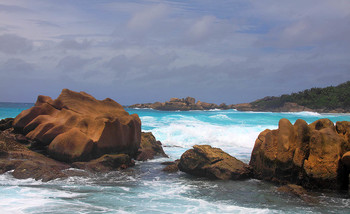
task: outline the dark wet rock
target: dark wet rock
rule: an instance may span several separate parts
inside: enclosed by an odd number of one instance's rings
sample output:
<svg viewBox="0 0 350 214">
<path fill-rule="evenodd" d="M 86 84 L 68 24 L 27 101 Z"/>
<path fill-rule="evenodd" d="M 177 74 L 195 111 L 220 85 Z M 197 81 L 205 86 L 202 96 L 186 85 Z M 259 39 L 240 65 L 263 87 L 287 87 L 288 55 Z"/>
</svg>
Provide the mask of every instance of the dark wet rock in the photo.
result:
<svg viewBox="0 0 350 214">
<path fill-rule="evenodd" d="M 141 142 L 140 146 L 136 160 L 141 161 L 147 161 L 145 160 L 153 159 L 158 156 L 159 157 L 168 157 L 165 153 L 162 146 L 161 142 L 156 140 L 156 139 L 152 133 L 150 132 L 142 132 L 141 137 Z"/>
<path fill-rule="evenodd" d="M 280 119 L 278 130 L 265 130 L 258 136 L 251 156 L 250 165 L 253 169 L 254 177 L 260 179 L 281 183 L 288 183 L 299 184 L 306 188 L 317 189 L 347 189 L 349 180 L 348 173 L 344 165 L 340 159 L 349 147 L 348 143 L 344 137 L 344 131 L 341 135 L 336 131 L 344 129 L 335 127 L 333 122 L 327 119 L 321 119 L 309 125 L 303 120 L 298 119 L 293 126 L 287 119 Z"/>
<path fill-rule="evenodd" d="M 13 170 L 12 175 L 16 178 L 20 179 L 33 178 L 33 179 L 47 181 L 58 178 L 66 177 L 66 175 L 61 171 L 70 167 L 68 164 L 62 163 L 54 160 L 43 155 L 30 150 L 26 146 L 19 143 L 13 139 L 9 137 L 2 132 L 0 132 L 0 145 L 2 152 L 0 156 L 0 174 Z"/>
<path fill-rule="evenodd" d="M 250 177 L 251 173 L 250 167 L 248 165 L 224 152 L 218 148 L 214 148 L 208 145 L 196 145 L 191 149 L 186 151 L 181 157 L 178 167 L 182 171 L 196 176 L 207 177 L 213 179 L 230 180 L 245 179 Z"/>
<path fill-rule="evenodd" d="M 165 165 L 167 165 L 161 170 L 168 173 L 174 173 L 179 171 L 178 165 L 180 161 L 179 159 L 177 160 L 176 160 L 172 162 L 164 162 L 160 164 Z"/>
<path fill-rule="evenodd" d="M 313 197 L 309 195 L 308 191 L 301 186 L 293 184 L 286 184 L 288 185 L 281 186 L 277 188 L 277 191 L 281 193 L 287 194 L 298 197 L 299 198 L 308 203 L 317 203 L 318 201 Z"/>
<path fill-rule="evenodd" d="M 131 159 L 129 155 L 125 154 L 106 154 L 99 158 L 88 162 L 76 162 L 72 164 L 73 167 L 86 170 L 93 172 L 108 172 L 108 171 L 125 169 L 127 168 L 135 165 L 133 160 Z"/>
<path fill-rule="evenodd" d="M 343 155 L 341 159 L 342 163 L 346 166 L 349 171 L 350 169 L 350 151 L 348 152 L 347 152 Z"/>
<path fill-rule="evenodd" d="M 2 131 L 8 129 L 12 127 L 12 124 L 14 119 L 12 118 L 8 118 L 0 120 L 0 131 Z"/>
</svg>

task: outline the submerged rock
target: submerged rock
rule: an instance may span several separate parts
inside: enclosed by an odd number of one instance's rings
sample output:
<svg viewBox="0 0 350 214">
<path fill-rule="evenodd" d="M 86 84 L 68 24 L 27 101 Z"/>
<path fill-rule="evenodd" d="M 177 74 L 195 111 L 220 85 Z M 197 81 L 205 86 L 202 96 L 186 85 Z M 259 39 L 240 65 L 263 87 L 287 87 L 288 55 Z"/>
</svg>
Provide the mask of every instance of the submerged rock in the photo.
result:
<svg viewBox="0 0 350 214">
<path fill-rule="evenodd" d="M 125 154 L 106 154 L 99 158 L 88 162 L 76 162 L 71 165 L 76 168 L 83 169 L 93 172 L 107 172 L 112 170 L 116 170 L 125 169 L 131 166 L 135 165 L 133 160 L 131 159 L 129 155 Z"/>
<path fill-rule="evenodd" d="M 145 161 L 150 159 L 154 159 L 157 156 L 164 157 L 168 157 L 165 153 L 162 146 L 161 142 L 156 140 L 156 139 L 152 133 L 150 132 L 142 132 L 141 135 L 141 142 L 140 147 L 138 151 L 138 156 L 137 154 L 136 160 L 141 161 Z"/>
<path fill-rule="evenodd" d="M 345 140 L 344 135 L 349 134 L 348 130 L 341 129 L 342 133 L 339 132 L 341 123 L 337 123 L 337 128 L 329 119 L 321 119 L 309 125 L 303 120 L 298 119 L 293 126 L 287 119 L 280 119 L 278 130 L 265 130 L 258 136 L 251 156 L 250 165 L 253 169 L 254 177 L 279 183 L 292 183 L 301 185 L 308 188 L 314 188 L 337 189 L 348 188 L 349 176 L 344 164 L 341 160 L 342 155 L 346 152 L 349 147 L 349 142 Z"/>
<path fill-rule="evenodd" d="M 230 180 L 245 179 L 250 177 L 251 173 L 250 168 L 248 165 L 224 152 L 218 148 L 214 148 L 208 145 L 196 145 L 191 149 L 186 151 L 181 157 L 178 167 L 181 171 L 197 176 L 206 177 L 213 179 Z"/>
<path fill-rule="evenodd" d="M 56 101 L 46 96 L 39 96 L 34 107 L 20 113 L 13 122 L 13 126 L 15 130 L 23 134 L 28 138 L 37 142 L 43 146 L 48 146 L 48 151 L 51 156 L 57 160 L 69 162 L 90 160 L 107 153 L 124 153 L 134 157 L 137 153 L 141 139 L 141 122 L 137 114 L 129 115 L 120 104 L 108 98 L 104 100 L 100 101 L 85 92 L 74 92 L 64 88 Z"/>
<path fill-rule="evenodd" d="M 299 198 L 308 203 L 317 203 L 318 201 L 314 198 L 310 196 L 307 190 L 306 190 L 302 187 L 298 185 L 292 184 L 286 184 L 288 185 L 281 186 L 277 188 L 277 191 L 283 193 L 298 197 Z"/>
</svg>

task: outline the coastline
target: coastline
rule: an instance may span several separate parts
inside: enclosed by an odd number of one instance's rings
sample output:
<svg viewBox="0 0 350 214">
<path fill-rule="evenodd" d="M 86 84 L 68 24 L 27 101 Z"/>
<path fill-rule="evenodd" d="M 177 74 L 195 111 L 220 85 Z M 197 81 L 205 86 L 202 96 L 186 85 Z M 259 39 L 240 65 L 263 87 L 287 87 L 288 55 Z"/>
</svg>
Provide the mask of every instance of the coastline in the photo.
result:
<svg viewBox="0 0 350 214">
<path fill-rule="evenodd" d="M 121 171 L 114 171 L 83 176 L 74 176 L 67 179 L 56 179 L 47 183 L 30 179 L 20 180 L 14 179 L 10 173 L 1 175 L 3 191 L 10 192 L 18 189 L 19 195 L 27 201 L 25 188 L 36 192 L 45 191 L 38 200 L 45 200 L 52 204 L 51 206 L 41 205 L 28 205 L 22 200 L 23 205 L 33 210 L 48 210 L 54 213 L 57 209 L 68 211 L 63 205 L 67 206 L 69 201 L 74 200 L 80 204 L 69 208 L 74 211 L 101 212 L 102 208 L 112 212 L 124 211 L 129 212 L 153 211 L 151 205 L 158 206 L 160 211 L 166 212 L 169 207 L 173 207 L 174 213 L 182 213 L 191 210 L 196 210 L 202 212 L 228 213 L 245 211 L 250 212 L 278 213 L 291 212 L 320 212 L 326 210 L 331 210 L 339 213 L 350 211 L 346 208 L 347 194 L 325 191 L 311 191 L 312 196 L 320 201 L 315 204 L 307 202 L 300 198 L 277 191 L 278 186 L 269 182 L 253 179 L 242 181 L 214 181 L 210 179 L 193 177 L 181 172 L 170 174 L 161 171 L 164 166 L 162 162 L 177 159 L 194 144 L 210 144 L 247 163 L 249 162 L 254 141 L 263 129 L 276 129 L 279 117 L 286 117 L 294 123 L 297 118 L 304 118 L 309 123 L 326 116 L 315 114 L 309 114 L 301 115 L 292 113 L 248 112 L 215 110 L 199 111 L 164 111 L 140 109 L 128 109 L 129 113 L 137 113 L 141 118 L 143 125 L 142 131 L 152 131 L 158 140 L 162 141 L 165 152 L 171 157 L 156 159 L 144 162 L 136 161 L 135 166 Z M 350 120 L 349 116 L 335 116 L 330 118 L 335 122 L 341 120 Z M 55 197 L 61 189 L 60 194 L 67 194 L 66 198 Z M 99 197 L 105 198 L 103 202 L 94 201 Z M 31 189 L 32 184 L 36 184 L 35 188 Z M 8 199 L 14 197 L 7 194 Z M 5 200 L 3 204 L 10 203 Z M 27 187 L 21 187 L 22 183 Z M 269 201 L 263 200 L 269 197 Z M 114 207 L 117 202 L 118 207 Z M 130 203 L 135 205 L 130 207 Z"/>
</svg>

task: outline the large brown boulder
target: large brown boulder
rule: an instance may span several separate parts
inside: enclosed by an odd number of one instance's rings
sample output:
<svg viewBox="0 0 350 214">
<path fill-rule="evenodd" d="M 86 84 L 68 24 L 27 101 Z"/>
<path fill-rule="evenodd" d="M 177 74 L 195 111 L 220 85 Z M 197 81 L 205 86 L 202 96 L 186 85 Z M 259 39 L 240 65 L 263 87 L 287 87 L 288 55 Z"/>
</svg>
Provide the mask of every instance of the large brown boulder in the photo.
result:
<svg viewBox="0 0 350 214">
<path fill-rule="evenodd" d="M 140 147 L 138 151 L 138 156 L 137 154 L 136 160 L 141 161 L 145 161 L 150 159 L 154 159 L 156 156 L 163 157 L 168 157 L 165 153 L 162 146 L 161 142 L 156 140 L 156 139 L 152 133 L 150 132 L 142 132 L 141 137 L 141 142 Z"/>
<path fill-rule="evenodd" d="M 274 181 L 280 183 L 294 183 L 309 188 L 321 188 L 334 189 L 347 188 L 348 182 L 348 171 L 340 159 L 349 147 L 349 143 L 344 137 L 348 131 L 334 126 L 333 122 L 327 119 L 321 119 L 309 125 L 304 121 L 299 118 L 293 126 L 287 119 L 280 119 L 278 130 L 264 130 L 257 138 L 251 157 L 250 164 L 253 169 L 254 176 L 259 179 Z M 341 129 L 343 132 L 336 131 Z"/>
<path fill-rule="evenodd" d="M 140 144 L 141 136 L 141 122 L 137 114 L 129 115 L 120 104 L 108 98 L 101 101 L 84 92 L 74 92 L 64 88 L 58 98 L 54 100 L 46 96 L 39 96 L 34 107 L 20 113 L 13 122 L 13 126 L 16 131 L 23 133 L 26 137 L 35 141 L 44 146 L 48 146 L 48 151 L 51 156 L 58 160 L 68 162 L 89 160 L 100 156 L 106 153 L 124 153 L 134 157 L 137 153 Z"/>
<path fill-rule="evenodd" d="M 196 145 L 191 149 L 186 151 L 181 157 L 178 167 L 181 171 L 197 176 L 206 177 L 213 179 L 229 180 L 230 179 L 235 180 L 240 179 L 244 179 L 249 178 L 251 173 L 250 168 L 248 165 L 224 152 L 218 148 L 214 148 L 208 145 Z"/>
</svg>

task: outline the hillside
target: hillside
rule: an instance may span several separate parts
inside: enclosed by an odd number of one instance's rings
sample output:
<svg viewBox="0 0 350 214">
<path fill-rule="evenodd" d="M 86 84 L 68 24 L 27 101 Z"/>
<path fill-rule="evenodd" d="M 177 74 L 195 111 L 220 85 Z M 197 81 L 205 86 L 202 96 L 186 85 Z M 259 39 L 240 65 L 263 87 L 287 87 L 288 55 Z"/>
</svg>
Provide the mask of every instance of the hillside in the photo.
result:
<svg viewBox="0 0 350 214">
<path fill-rule="evenodd" d="M 289 95 L 284 95 L 277 97 L 266 97 L 262 99 L 249 103 L 239 104 L 233 106 L 238 110 L 247 111 L 306 111 L 329 112 L 350 112 L 350 80 L 337 86 L 331 86 L 323 88 L 313 88 L 302 91 L 297 93 L 293 93 Z"/>
</svg>

